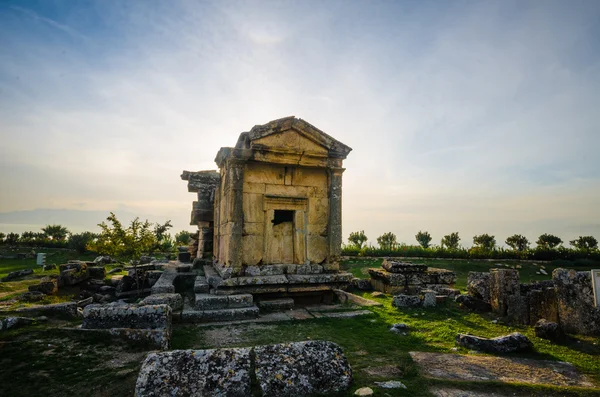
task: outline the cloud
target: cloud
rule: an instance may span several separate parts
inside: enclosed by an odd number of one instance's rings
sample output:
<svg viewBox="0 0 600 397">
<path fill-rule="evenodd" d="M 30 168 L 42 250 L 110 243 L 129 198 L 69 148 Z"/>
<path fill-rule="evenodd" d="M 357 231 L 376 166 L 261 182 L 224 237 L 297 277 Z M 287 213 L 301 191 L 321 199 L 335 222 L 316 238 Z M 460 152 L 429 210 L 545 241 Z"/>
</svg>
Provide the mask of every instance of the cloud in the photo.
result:
<svg viewBox="0 0 600 397">
<path fill-rule="evenodd" d="M 240 132 L 278 117 L 293 115 L 307 120 L 355 149 L 344 164 L 344 233 L 365 228 L 373 237 L 391 229 L 410 242 L 417 230 L 427 228 L 439 234 L 451 231 L 507 233 L 516 228 L 542 234 L 550 226 L 576 234 L 577 227 L 591 231 L 598 213 L 592 199 L 600 189 L 598 156 L 600 117 L 595 109 L 600 93 L 600 63 L 594 15 L 600 10 L 596 2 L 580 2 L 567 6 L 560 2 L 447 3 L 431 2 L 308 2 L 292 3 L 219 2 L 125 3 L 100 2 L 72 7 L 1 6 L 0 27 L 4 44 L 0 50 L 0 139 L 0 172 L 6 176 L 0 204 L 5 211 L 52 207 L 109 210 L 125 205 L 130 211 L 171 215 L 177 228 L 186 228 L 192 198 L 179 178 L 181 170 L 215 169 L 214 156 L 220 147 L 234 145 Z"/>
</svg>

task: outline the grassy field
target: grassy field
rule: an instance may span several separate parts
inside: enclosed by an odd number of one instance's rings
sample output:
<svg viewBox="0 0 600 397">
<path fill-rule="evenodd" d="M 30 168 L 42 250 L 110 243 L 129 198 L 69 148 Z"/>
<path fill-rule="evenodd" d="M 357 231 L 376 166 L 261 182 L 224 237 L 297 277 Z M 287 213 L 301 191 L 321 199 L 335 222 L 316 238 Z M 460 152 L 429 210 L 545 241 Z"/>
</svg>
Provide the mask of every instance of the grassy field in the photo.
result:
<svg viewBox="0 0 600 397">
<path fill-rule="evenodd" d="M 465 260 L 407 259 L 404 261 L 415 263 L 422 263 L 434 268 L 440 268 L 454 271 L 457 275 L 457 279 L 455 287 L 465 291 L 466 288 L 467 278 L 469 271 L 486 272 L 493 268 L 515 268 L 519 271 L 521 283 L 525 283 L 551 279 L 552 271 L 556 268 L 564 268 L 575 269 L 579 271 L 584 271 L 600 268 L 600 263 L 588 260 L 579 260 L 574 262 L 561 260 L 548 263 L 544 263 L 508 261 L 489 261 Z M 377 258 L 361 258 L 357 257 L 346 260 L 342 263 L 342 268 L 352 273 L 355 277 L 362 278 L 369 278 L 368 271 L 369 268 L 380 267 L 383 259 Z M 541 268 L 547 273 L 547 275 L 541 274 Z"/>
<path fill-rule="evenodd" d="M 516 356 L 569 362 L 600 386 L 600 338 L 578 336 L 571 339 L 564 345 L 558 345 L 536 337 L 531 327 L 520 326 L 516 327 L 498 322 L 493 314 L 476 314 L 462 310 L 451 300 L 435 308 L 399 310 L 391 306 L 391 296 L 373 297 L 371 293 L 354 291 L 362 296 L 382 302 L 382 307 L 371 307 L 372 314 L 350 319 L 315 319 L 289 322 L 202 327 L 174 323 L 172 349 L 200 349 L 220 347 L 235 347 L 308 340 L 328 340 L 340 344 L 353 369 L 354 381 L 350 390 L 342 395 L 351 396 L 356 389 L 366 386 L 373 387 L 376 396 L 430 396 L 429 386 L 459 388 L 465 390 L 491 390 L 513 396 L 599 396 L 600 389 L 564 388 L 488 382 L 465 382 L 432 380 L 423 377 L 409 355 L 409 351 L 440 352 L 452 353 L 457 333 L 469 333 L 486 337 L 492 337 L 518 331 L 528 336 L 534 344 L 535 351 Z M 132 347 L 113 340 L 78 334 L 54 327 L 78 325 L 78 323 L 51 323 L 0 333 L 0 395 L 15 396 L 71 396 L 76 395 L 120 397 L 132 395 L 138 371 L 147 351 L 142 347 Z M 489 269 L 489 262 L 426 261 L 429 266 L 455 269 L 459 275 L 459 286 L 465 283 L 468 271 Z M 379 266 L 380 260 L 359 260 L 346 261 L 342 266 L 365 278 L 364 269 Z M 375 387 L 373 381 L 399 380 L 408 386 L 407 390 L 386 390 Z M 407 324 L 411 330 L 405 335 L 389 332 L 390 325 L 401 322 Z M 525 277 L 536 277 L 534 264 L 523 264 Z M 559 264 L 544 264 L 548 273 Z M 467 350 L 459 348 L 457 353 L 468 354 Z"/>
</svg>

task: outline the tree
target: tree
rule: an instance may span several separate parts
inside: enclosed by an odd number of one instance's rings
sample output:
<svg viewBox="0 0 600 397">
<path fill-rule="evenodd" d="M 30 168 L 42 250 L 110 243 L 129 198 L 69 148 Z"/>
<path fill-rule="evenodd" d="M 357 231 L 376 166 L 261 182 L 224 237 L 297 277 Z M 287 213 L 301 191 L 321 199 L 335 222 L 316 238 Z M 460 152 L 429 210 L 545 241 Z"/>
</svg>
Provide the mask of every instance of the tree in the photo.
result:
<svg viewBox="0 0 600 397">
<path fill-rule="evenodd" d="M 393 249 L 396 245 L 397 244 L 396 237 L 392 232 L 387 232 L 389 233 L 385 233 L 376 239 L 381 249 L 385 250 L 389 250 Z"/>
<path fill-rule="evenodd" d="M 495 236 L 491 236 L 487 234 L 483 234 L 481 235 L 477 235 L 473 237 L 473 241 L 474 245 L 480 248 L 487 250 L 492 250 L 495 246 L 496 245 Z"/>
<path fill-rule="evenodd" d="M 537 241 L 536 242 L 538 248 L 549 249 L 553 249 L 563 243 L 562 239 L 556 236 L 549 234 L 545 233 L 545 234 L 540 235 Z"/>
<path fill-rule="evenodd" d="M 18 233 L 9 233 L 6 235 L 5 242 L 7 244 L 16 244 L 19 240 L 20 237 Z"/>
<path fill-rule="evenodd" d="M 580 250 L 584 251 L 588 251 L 599 248 L 598 247 L 598 243 L 597 239 L 592 236 L 579 236 L 578 239 L 570 241 L 570 244 Z"/>
<path fill-rule="evenodd" d="M 98 234 L 86 231 L 86 232 L 71 235 L 69 239 L 68 244 L 69 248 L 76 250 L 80 255 L 86 252 L 95 239 L 99 237 Z"/>
<path fill-rule="evenodd" d="M 441 243 L 442 246 L 452 250 L 454 249 L 458 249 L 459 245 L 460 238 L 458 232 L 453 232 L 452 234 L 446 235 L 442 238 Z"/>
<path fill-rule="evenodd" d="M 156 240 L 156 244 L 151 248 L 150 252 L 158 251 L 161 252 L 169 251 L 174 247 L 174 242 L 170 234 L 166 233 L 168 229 L 172 227 L 170 219 L 163 224 L 156 223 L 153 230 Z"/>
<path fill-rule="evenodd" d="M 5 233 L 0 232 L 0 244 L 3 243 L 6 236 Z"/>
<path fill-rule="evenodd" d="M 57 225 L 47 225 L 41 229 L 48 238 L 58 241 L 62 241 L 66 239 L 70 232 L 67 228 L 61 225 L 55 224 Z"/>
<path fill-rule="evenodd" d="M 90 243 L 89 249 L 100 254 L 105 254 L 118 259 L 128 259 L 139 260 L 142 254 L 149 253 L 157 244 L 156 233 L 151 228 L 152 224 L 147 221 L 141 222 L 138 217 L 131 221 L 130 226 L 125 229 L 117 218 L 115 214 L 111 212 L 107 219 L 111 224 L 103 222 L 97 225 L 101 228 L 101 232 L 96 240 Z"/>
<path fill-rule="evenodd" d="M 529 243 L 528 239 L 524 236 L 517 234 L 511 236 L 506 239 L 505 243 L 514 250 L 517 251 L 521 252 L 527 250 L 529 247 Z"/>
<path fill-rule="evenodd" d="M 360 250 L 362 246 L 368 239 L 364 232 L 364 230 L 360 231 L 354 232 L 351 232 L 349 237 L 348 240 L 350 244 L 356 247 Z"/>
<path fill-rule="evenodd" d="M 415 236 L 416 239 L 419 244 L 424 248 L 428 248 L 432 239 L 432 238 L 428 231 L 424 232 L 419 231 Z"/>
<path fill-rule="evenodd" d="M 191 233 L 187 231 L 183 230 L 175 234 L 175 242 L 176 244 L 187 245 L 189 244 L 191 237 Z"/>
<path fill-rule="evenodd" d="M 27 232 L 23 232 L 21 236 L 22 239 L 30 240 L 34 240 L 36 237 L 36 233 L 32 232 L 33 231 L 29 231 Z"/>
</svg>

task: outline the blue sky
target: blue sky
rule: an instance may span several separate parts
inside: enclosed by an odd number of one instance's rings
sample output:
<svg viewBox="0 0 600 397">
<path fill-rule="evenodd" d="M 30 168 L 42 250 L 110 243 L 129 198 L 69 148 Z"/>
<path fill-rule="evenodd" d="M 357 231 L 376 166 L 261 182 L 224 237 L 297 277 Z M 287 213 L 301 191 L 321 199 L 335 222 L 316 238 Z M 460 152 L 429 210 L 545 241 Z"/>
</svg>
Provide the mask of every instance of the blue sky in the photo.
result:
<svg viewBox="0 0 600 397">
<path fill-rule="evenodd" d="M 470 245 L 474 234 L 493 233 L 500 242 L 513 233 L 525 234 L 531 240 L 548 231 L 566 240 L 589 233 L 600 239 L 600 111 L 600 1 L 243 1 L 151 1 L 0 1 L 0 171 L 2 178 L 0 213 L 53 208 L 97 215 L 97 210 L 157 220 L 172 219 L 176 230 L 187 228 L 192 197 L 179 177 L 182 170 L 215 169 L 214 156 L 220 147 L 234 145 L 240 132 L 273 119 L 291 115 L 303 118 L 353 148 L 345 164 L 343 212 L 344 235 L 363 228 L 371 240 L 390 230 L 402 241 L 413 243 L 416 231 L 429 230 L 436 242 L 445 234 L 459 230 L 464 245 Z M 92 229 L 100 220 L 83 216 L 69 225 L 73 230 Z M 20 222 L 11 217 L 11 224 L 0 224 L 2 231 L 30 230 L 30 219 Z"/>
</svg>

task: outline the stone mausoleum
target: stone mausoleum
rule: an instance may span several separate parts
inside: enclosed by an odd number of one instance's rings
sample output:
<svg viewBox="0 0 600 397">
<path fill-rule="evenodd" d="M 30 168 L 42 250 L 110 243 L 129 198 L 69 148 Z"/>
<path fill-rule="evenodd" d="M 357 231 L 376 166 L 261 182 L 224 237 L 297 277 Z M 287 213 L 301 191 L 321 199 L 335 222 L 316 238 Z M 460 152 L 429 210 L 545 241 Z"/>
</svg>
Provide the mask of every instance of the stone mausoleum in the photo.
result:
<svg viewBox="0 0 600 397">
<path fill-rule="evenodd" d="M 339 272 L 339 261 L 342 239 L 342 187 L 343 161 L 350 152 L 350 148 L 302 119 L 287 117 L 253 127 L 250 131 L 241 133 L 235 147 L 222 147 L 215 158 L 219 171 L 183 172 L 182 179 L 188 181 L 188 191 L 197 193 L 198 199 L 193 204 L 191 224 L 198 226 L 199 232 L 191 253 L 197 263 L 204 263 L 205 272 L 214 294 L 229 294 L 246 293 L 283 296 L 321 295 L 333 289 L 346 286 L 351 281 L 351 274 Z"/>
</svg>

